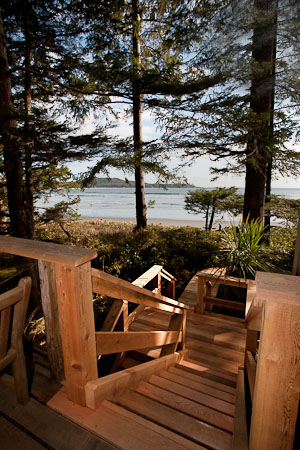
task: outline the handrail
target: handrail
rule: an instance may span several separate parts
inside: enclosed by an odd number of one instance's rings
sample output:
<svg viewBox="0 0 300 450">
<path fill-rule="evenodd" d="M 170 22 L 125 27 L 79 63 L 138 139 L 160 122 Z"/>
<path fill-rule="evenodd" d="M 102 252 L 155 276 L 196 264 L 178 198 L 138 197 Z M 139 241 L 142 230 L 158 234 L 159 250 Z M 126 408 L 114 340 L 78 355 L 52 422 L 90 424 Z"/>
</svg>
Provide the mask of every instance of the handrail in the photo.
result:
<svg viewBox="0 0 300 450">
<path fill-rule="evenodd" d="M 247 324 L 247 330 L 261 331 L 261 327 L 263 312 L 263 303 L 257 298 L 256 293 L 256 281 L 251 281 L 247 290 L 247 294 L 245 314 L 245 321 Z"/>
<path fill-rule="evenodd" d="M 254 391 L 255 386 L 256 370 L 256 363 L 254 358 L 252 352 L 251 352 L 247 350 L 246 352 L 245 359 L 245 366 L 246 368 L 249 385 L 251 400 L 252 404 L 253 403 Z"/>
<path fill-rule="evenodd" d="M 102 325 L 101 330 L 104 332 L 113 331 L 121 315 L 124 310 L 125 305 L 123 301 L 118 299 L 115 299 Z M 158 265 L 154 265 L 135 280 L 131 284 L 138 287 L 142 288 L 150 282 L 157 278 L 157 287 L 155 290 L 161 291 L 160 281 L 159 277 L 163 266 Z M 125 328 L 128 328 L 133 321 L 143 312 L 146 306 L 144 305 L 138 305 L 128 316 L 127 320 L 127 324 L 123 324 Z M 125 307 L 128 309 L 128 306 Z"/>
<path fill-rule="evenodd" d="M 247 335 L 245 362 L 252 402 L 252 412 L 249 441 L 249 450 L 273 448 L 275 450 L 292 449 L 299 404 L 299 382 L 300 366 L 299 362 L 300 352 L 299 322 L 300 318 L 300 278 L 289 275 L 258 272 L 256 276 L 257 288 L 257 294 L 249 301 L 246 315 Z M 260 341 L 257 351 L 258 332 L 262 330 Z M 252 355 L 257 352 L 257 371 L 256 362 Z"/>
<path fill-rule="evenodd" d="M 54 263 L 67 265 L 75 267 L 79 266 L 93 259 L 97 256 L 97 252 L 94 250 L 84 248 L 69 246 L 48 242 L 38 241 L 34 241 L 27 239 L 5 236 L 0 236 L 0 252 L 10 253 L 11 254 L 30 258 Z"/>
<path fill-rule="evenodd" d="M 162 295 L 153 293 L 146 289 L 135 286 L 129 282 L 115 277 L 109 274 L 100 271 L 96 269 L 92 269 L 92 273 L 93 291 L 98 294 L 106 295 L 115 298 L 128 301 L 134 303 L 141 304 L 161 310 L 179 314 L 183 314 L 183 309 L 190 309 L 187 305 Z"/>
<path fill-rule="evenodd" d="M 147 348 L 162 347 L 160 346 L 172 344 L 181 340 L 180 335 L 178 338 L 178 331 L 149 331 L 119 332 L 113 331 L 115 332 L 96 332 L 96 343 L 97 355 L 103 355 Z"/>
<path fill-rule="evenodd" d="M 247 427 L 246 410 L 245 391 L 244 374 L 244 370 L 240 367 L 238 371 L 237 383 L 236 394 L 236 407 L 234 421 L 234 427 L 232 441 L 232 450 L 248 450 L 248 434 Z"/>
<path fill-rule="evenodd" d="M 245 305 L 238 302 L 224 301 L 215 297 L 212 297 L 212 285 L 224 284 L 224 285 L 238 287 L 247 289 L 247 301 L 251 302 L 252 297 L 255 290 L 255 281 L 237 277 L 227 276 L 224 268 L 208 268 L 196 273 L 198 287 L 197 290 L 197 302 L 194 308 L 195 313 L 204 314 L 205 308 L 212 304 L 218 305 L 232 309 L 244 309 Z"/>
<path fill-rule="evenodd" d="M 197 276 L 206 280 L 210 281 L 214 280 L 214 281 L 218 282 L 222 281 L 222 284 L 230 285 L 233 286 L 244 287 L 246 288 L 248 286 L 249 280 L 245 280 L 244 278 L 239 278 L 231 276 L 227 276 L 224 268 L 209 268 L 203 270 L 199 272 L 197 272 Z"/>
<path fill-rule="evenodd" d="M 95 332 L 97 356 L 116 353 L 118 354 L 111 370 L 113 372 L 118 369 L 120 363 L 125 356 L 125 351 L 147 348 L 162 347 L 160 357 L 176 352 L 179 342 L 183 350 L 185 345 L 186 310 L 188 306 L 173 299 L 164 296 L 155 292 L 161 290 L 160 281 L 161 276 L 166 276 L 172 285 L 172 291 L 175 286 L 175 278 L 171 276 L 168 272 L 162 274 L 162 266 L 155 265 L 131 283 L 95 269 L 92 269 L 92 278 L 93 292 L 98 294 L 110 296 L 115 299 L 111 308 L 101 328 L 101 332 Z M 131 324 L 146 307 L 151 307 L 160 310 L 173 313 L 170 319 L 169 327 L 167 331 L 157 330 L 158 331 L 133 332 L 129 332 L 128 329 Z M 156 277 L 158 288 L 151 292 L 143 287 Z M 137 303 L 138 305 L 130 315 L 128 315 L 128 302 Z M 118 322 L 122 331 L 113 331 Z"/>
<path fill-rule="evenodd" d="M 162 272 L 163 267 L 160 265 L 153 265 L 153 266 L 141 275 L 135 280 L 131 283 L 134 285 L 139 287 L 143 287 L 151 281 Z"/>
<path fill-rule="evenodd" d="M 169 273 L 162 267 L 161 272 L 162 276 L 170 281 L 172 280 L 176 281 L 176 278 L 172 275 Z"/>
</svg>

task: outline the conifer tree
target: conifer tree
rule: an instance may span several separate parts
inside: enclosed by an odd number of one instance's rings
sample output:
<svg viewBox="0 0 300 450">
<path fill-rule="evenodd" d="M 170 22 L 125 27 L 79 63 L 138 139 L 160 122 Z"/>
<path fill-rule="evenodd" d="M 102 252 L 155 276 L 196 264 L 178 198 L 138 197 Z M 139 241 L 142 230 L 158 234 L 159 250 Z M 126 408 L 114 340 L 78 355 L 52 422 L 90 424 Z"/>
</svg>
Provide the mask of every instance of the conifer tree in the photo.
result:
<svg viewBox="0 0 300 450">
<path fill-rule="evenodd" d="M 168 147 L 181 149 L 190 158 L 207 155 L 214 161 L 226 161 L 226 167 L 212 171 L 217 176 L 224 173 L 246 173 L 246 182 L 244 216 L 258 217 L 262 219 L 266 182 L 278 173 L 288 175 L 299 175 L 299 153 L 285 146 L 289 140 L 296 139 L 299 128 L 297 118 L 299 111 L 299 81 L 298 77 L 300 65 L 299 52 L 300 42 L 298 22 L 299 18 L 299 8 L 295 2 L 289 0 L 260 2 L 255 0 L 253 2 L 229 0 L 218 5 L 216 15 L 211 15 L 211 21 L 202 42 L 194 43 L 199 49 L 194 61 L 198 70 L 205 70 L 209 73 L 219 75 L 219 83 L 199 95 L 195 92 L 180 99 L 173 99 L 166 104 L 166 109 L 173 112 L 168 115 L 161 113 L 159 119 L 167 128 L 165 142 Z"/>
<path fill-rule="evenodd" d="M 66 116 L 63 120 L 59 111 L 63 108 L 65 113 L 71 113 L 75 107 L 80 110 L 80 103 L 72 104 L 74 96 L 68 94 L 76 89 L 72 89 L 72 69 L 66 70 L 66 64 L 76 66 L 77 56 L 66 43 L 66 38 L 76 36 L 76 30 L 69 31 L 63 20 L 63 2 L 57 1 L 53 3 L 36 0 L 6 2 L 2 5 L 6 38 L 3 31 L 1 42 L 3 54 L 7 55 L 5 70 L 2 64 L 4 84 L 6 91 L 1 97 L 4 109 L 9 101 L 9 108 L 14 121 L 11 123 L 2 116 L 1 138 L 3 146 L 5 184 L 7 193 L 11 232 L 16 236 L 32 238 L 34 229 L 34 202 L 44 189 L 48 190 L 57 187 L 71 177 L 70 171 L 60 165 L 73 159 L 87 158 L 95 153 L 95 150 L 88 152 L 71 145 L 70 136 L 75 131 L 69 125 Z M 6 139 L 7 130 L 10 130 L 11 140 Z M 102 132 L 101 138 L 106 140 Z M 47 176 L 47 183 L 43 182 Z"/>
</svg>

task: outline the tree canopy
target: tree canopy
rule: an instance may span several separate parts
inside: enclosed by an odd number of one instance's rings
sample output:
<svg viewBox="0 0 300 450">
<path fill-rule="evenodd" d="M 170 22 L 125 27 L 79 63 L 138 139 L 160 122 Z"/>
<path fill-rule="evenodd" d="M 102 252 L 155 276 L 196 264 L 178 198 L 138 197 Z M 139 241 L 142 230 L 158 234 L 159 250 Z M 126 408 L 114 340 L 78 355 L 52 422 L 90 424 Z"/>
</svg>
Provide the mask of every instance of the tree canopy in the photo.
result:
<svg viewBox="0 0 300 450">
<path fill-rule="evenodd" d="M 194 214 L 201 214 L 201 213 L 205 215 L 205 228 L 208 232 L 212 229 L 215 213 L 221 212 L 228 211 L 231 205 L 227 201 L 236 194 L 237 188 L 232 187 L 230 188 L 217 188 L 212 190 L 202 189 L 197 189 L 193 191 L 189 191 L 186 196 L 185 201 L 185 209 L 190 212 Z"/>
<path fill-rule="evenodd" d="M 87 159 L 92 161 L 89 173 L 83 176 L 88 184 L 94 175 L 111 167 L 117 167 L 135 174 L 137 230 L 147 225 L 144 174 L 151 171 L 163 180 L 170 176 L 167 161 L 176 152 L 190 159 L 207 155 L 214 161 L 223 161 L 224 167 L 213 174 L 237 172 L 245 174 L 244 217 L 263 217 L 265 205 L 271 194 L 271 178 L 278 174 L 299 175 L 299 153 L 291 149 L 287 143 L 297 140 L 299 133 L 299 71 L 300 67 L 299 4 L 291 0 L 227 0 L 223 1 L 135 0 L 93 1 L 55 0 L 51 2 L 38 0 L 4 0 L 1 5 L 0 54 L 2 63 L 0 69 L 1 215 L 5 216 L 8 205 L 12 234 L 24 237 L 33 237 L 34 201 L 45 189 L 54 188 L 65 182 L 70 174 L 64 166 L 70 160 Z M 147 109 L 154 115 L 163 135 L 162 139 L 145 142 L 142 131 L 142 114 Z M 132 138 L 113 137 L 110 129 L 113 125 L 111 118 L 123 115 L 132 118 Z M 98 117 L 98 122 L 90 133 L 80 134 L 80 126 L 91 113 Z"/>
</svg>

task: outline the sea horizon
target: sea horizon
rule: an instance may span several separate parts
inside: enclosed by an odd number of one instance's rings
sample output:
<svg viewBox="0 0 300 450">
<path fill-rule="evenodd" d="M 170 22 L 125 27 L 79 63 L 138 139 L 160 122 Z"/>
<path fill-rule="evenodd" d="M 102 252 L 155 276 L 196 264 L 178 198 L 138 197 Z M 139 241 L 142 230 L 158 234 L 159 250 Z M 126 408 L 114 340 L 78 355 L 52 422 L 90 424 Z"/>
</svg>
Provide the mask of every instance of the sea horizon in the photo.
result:
<svg viewBox="0 0 300 450">
<path fill-rule="evenodd" d="M 75 189 L 70 189 L 69 198 L 72 200 L 79 196 L 81 201 L 75 208 L 82 219 L 87 219 L 124 220 L 128 221 L 135 220 L 136 215 L 135 206 L 135 187 L 100 187 L 98 188 L 86 188 L 85 190 Z M 184 208 L 184 199 L 188 191 L 198 189 L 196 188 L 186 188 L 182 187 L 170 188 L 154 187 L 156 188 L 146 188 L 147 217 L 149 222 L 161 223 L 166 220 L 169 224 L 173 223 L 184 222 L 190 224 L 202 223 L 204 219 L 204 214 L 190 214 Z M 36 203 L 36 207 L 42 210 L 48 207 L 54 206 L 57 202 L 67 201 L 67 197 L 58 193 L 54 193 L 49 196 L 47 203 L 40 199 Z M 290 188 L 274 188 L 272 192 L 273 194 L 288 198 L 296 199 L 300 198 L 300 189 Z M 217 214 L 215 220 L 215 227 L 234 221 L 237 222 L 240 217 L 234 217 L 228 214 Z M 238 188 L 238 193 L 244 193 L 244 188 Z"/>
</svg>

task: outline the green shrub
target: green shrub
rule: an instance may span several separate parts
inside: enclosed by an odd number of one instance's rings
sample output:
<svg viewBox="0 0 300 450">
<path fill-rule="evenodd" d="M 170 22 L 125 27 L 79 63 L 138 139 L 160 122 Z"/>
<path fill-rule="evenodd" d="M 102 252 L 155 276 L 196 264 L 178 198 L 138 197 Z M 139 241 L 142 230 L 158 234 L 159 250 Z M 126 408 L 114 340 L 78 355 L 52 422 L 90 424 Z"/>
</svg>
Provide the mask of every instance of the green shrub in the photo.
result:
<svg viewBox="0 0 300 450">
<path fill-rule="evenodd" d="M 263 241 L 264 235 L 264 229 L 259 219 L 250 221 L 248 219 L 244 222 L 241 222 L 238 226 L 233 225 L 223 231 L 222 240 L 222 249 L 218 256 L 218 266 L 226 268 L 226 274 L 247 278 L 255 278 L 255 272 L 258 270 L 266 270 L 268 266 L 267 261 L 267 249 Z"/>
</svg>

